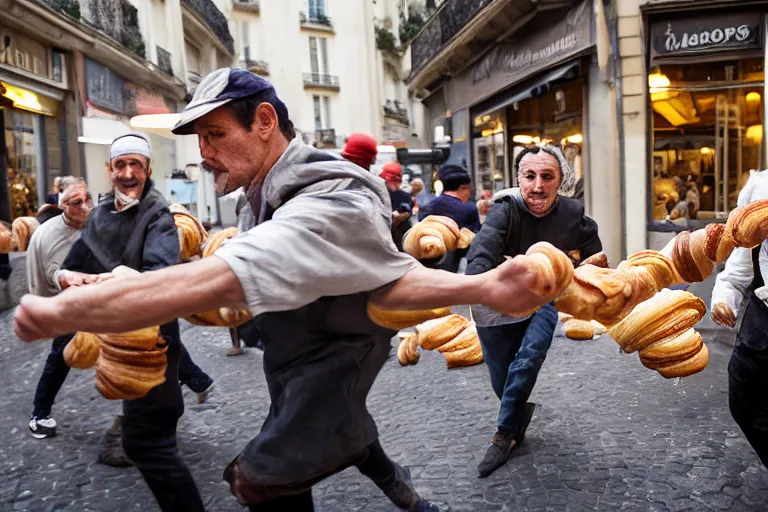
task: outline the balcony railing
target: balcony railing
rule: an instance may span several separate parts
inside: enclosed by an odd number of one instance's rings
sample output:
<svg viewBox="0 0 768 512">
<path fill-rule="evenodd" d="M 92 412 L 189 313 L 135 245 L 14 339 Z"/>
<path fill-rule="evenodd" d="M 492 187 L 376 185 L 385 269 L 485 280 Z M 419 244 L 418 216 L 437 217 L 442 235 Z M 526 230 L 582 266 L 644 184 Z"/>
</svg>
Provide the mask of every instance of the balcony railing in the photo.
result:
<svg viewBox="0 0 768 512">
<path fill-rule="evenodd" d="M 233 6 L 235 9 L 257 13 L 257 15 L 260 11 L 260 0 L 234 0 Z"/>
<path fill-rule="evenodd" d="M 300 21 L 303 26 L 310 25 L 317 25 L 325 27 L 332 29 L 333 25 L 330 17 L 329 17 L 323 13 L 315 12 L 306 13 L 304 12 L 300 12 Z"/>
<path fill-rule="evenodd" d="M 258 75 L 263 76 L 269 76 L 269 65 L 267 61 L 261 60 L 255 60 L 245 59 L 240 61 L 240 66 Z"/>
<path fill-rule="evenodd" d="M 427 21 L 422 29 L 414 38 L 411 45 L 411 57 L 412 71 L 416 71 L 440 52 L 447 43 L 476 15 L 488 5 L 497 0 L 445 0 L 437 9 Z"/>
<path fill-rule="evenodd" d="M 196 13 L 197 15 L 207 26 L 230 53 L 234 55 L 234 42 L 229 30 L 228 20 L 216 6 L 212 0 L 182 0 L 182 3 Z"/>
<path fill-rule="evenodd" d="M 305 88 L 309 87 L 324 88 L 337 90 L 340 88 L 338 76 L 319 73 L 303 73 L 303 79 Z"/>
</svg>

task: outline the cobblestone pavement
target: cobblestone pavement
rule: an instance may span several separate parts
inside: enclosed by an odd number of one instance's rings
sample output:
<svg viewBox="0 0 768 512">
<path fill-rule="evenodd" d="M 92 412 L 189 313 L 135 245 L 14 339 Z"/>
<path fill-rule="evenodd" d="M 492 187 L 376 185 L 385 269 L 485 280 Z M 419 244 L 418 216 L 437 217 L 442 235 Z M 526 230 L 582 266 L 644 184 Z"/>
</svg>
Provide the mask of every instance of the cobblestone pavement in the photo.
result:
<svg viewBox="0 0 768 512">
<path fill-rule="evenodd" d="M 498 402 L 492 392 L 484 366 L 448 371 L 439 353 L 424 353 L 418 366 L 401 368 L 394 357 L 388 362 L 369 397 L 370 408 L 379 425 L 382 443 L 394 459 L 411 469 L 418 491 L 450 511 L 587 510 L 739 510 L 764 511 L 768 509 L 768 476 L 728 414 L 726 374 L 729 349 L 713 345 L 711 363 L 705 372 L 675 384 L 642 367 L 635 355 L 620 355 L 616 344 L 607 338 L 582 343 L 556 338 L 533 395 L 539 405 L 523 447 L 508 464 L 486 480 L 477 479 L 476 467 L 492 434 Z M 113 469 L 95 463 L 102 437 L 120 403 L 106 401 L 95 391 L 93 371 L 72 371 L 53 410 L 59 425 L 59 437 L 36 441 L 29 436 L 26 424 L 34 390 L 49 344 L 22 344 L 11 335 L 9 312 L 0 314 L 0 473 L 0 510 L 153 511 L 157 508 L 136 469 Z M 179 426 L 179 443 L 211 511 L 242 511 L 221 480 L 222 469 L 258 431 L 269 407 L 260 352 L 252 349 L 239 358 L 224 357 L 230 342 L 226 330 L 186 327 L 183 338 L 195 361 L 216 379 L 218 388 L 208 404 L 194 406 L 193 395 L 185 389 L 187 408 Z M 353 468 L 316 486 L 315 499 L 319 511 L 392 511 L 392 504 Z"/>
</svg>

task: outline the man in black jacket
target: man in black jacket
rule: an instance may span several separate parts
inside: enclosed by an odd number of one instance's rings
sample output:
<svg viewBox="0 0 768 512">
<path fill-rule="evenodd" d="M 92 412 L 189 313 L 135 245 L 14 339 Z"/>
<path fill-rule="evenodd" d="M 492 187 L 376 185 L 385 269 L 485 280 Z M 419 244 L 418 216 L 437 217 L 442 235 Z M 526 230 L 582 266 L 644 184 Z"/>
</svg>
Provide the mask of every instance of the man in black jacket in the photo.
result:
<svg viewBox="0 0 768 512">
<path fill-rule="evenodd" d="M 583 206 L 579 201 L 558 195 L 558 190 L 569 190 L 573 175 L 559 148 L 544 145 L 526 148 L 515 161 L 520 189 L 494 202 L 483 226 L 471 245 L 468 257 L 467 275 L 481 274 L 500 265 L 506 258 L 524 254 L 535 242 L 546 241 L 570 255 L 575 264 L 602 250 L 595 222 L 585 215 Z M 497 430 L 478 470 L 481 477 L 486 477 L 505 463 L 513 449 L 522 442 L 535 407 L 527 402 L 552 341 L 558 317 L 553 304 L 547 304 L 529 318 L 511 318 L 479 305 L 471 307 L 494 391 L 501 401 Z"/>
</svg>

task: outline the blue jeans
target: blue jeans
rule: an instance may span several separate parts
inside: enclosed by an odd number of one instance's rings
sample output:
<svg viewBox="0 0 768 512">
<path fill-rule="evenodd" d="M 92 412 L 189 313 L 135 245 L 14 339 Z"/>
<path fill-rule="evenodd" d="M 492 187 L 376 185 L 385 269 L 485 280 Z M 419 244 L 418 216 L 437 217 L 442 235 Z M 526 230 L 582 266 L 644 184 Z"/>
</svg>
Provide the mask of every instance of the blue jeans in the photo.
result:
<svg viewBox="0 0 768 512">
<path fill-rule="evenodd" d="M 524 407 L 532 391 L 541 368 L 551 345 L 558 319 L 557 312 L 552 304 L 546 304 L 529 319 L 520 323 L 477 328 L 493 389 L 501 401 L 497 425 L 499 431 L 505 434 L 516 434 L 520 426 L 520 421 Z"/>
</svg>

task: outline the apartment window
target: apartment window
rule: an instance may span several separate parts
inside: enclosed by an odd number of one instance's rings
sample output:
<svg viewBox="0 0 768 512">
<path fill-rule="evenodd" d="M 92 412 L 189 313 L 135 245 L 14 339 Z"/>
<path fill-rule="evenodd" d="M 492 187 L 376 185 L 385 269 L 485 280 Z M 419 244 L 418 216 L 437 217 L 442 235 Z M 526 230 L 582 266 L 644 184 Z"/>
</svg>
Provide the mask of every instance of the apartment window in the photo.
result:
<svg viewBox="0 0 768 512">
<path fill-rule="evenodd" d="M 331 129 L 331 110 L 330 97 L 324 96 L 314 95 L 313 98 L 314 115 L 315 125 L 315 130 Z"/>
<path fill-rule="evenodd" d="M 248 22 L 244 21 L 241 23 L 242 51 L 242 58 L 247 61 L 251 60 L 250 43 L 250 39 L 249 26 Z"/>
<path fill-rule="evenodd" d="M 309 19 L 315 19 L 321 16 L 326 16 L 326 9 L 325 0 L 309 0 Z"/>
<path fill-rule="evenodd" d="M 313 74 L 330 74 L 329 63 L 327 38 L 310 37 L 309 40 L 311 70 Z"/>
</svg>

